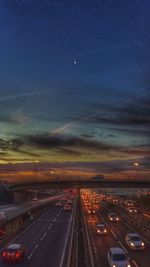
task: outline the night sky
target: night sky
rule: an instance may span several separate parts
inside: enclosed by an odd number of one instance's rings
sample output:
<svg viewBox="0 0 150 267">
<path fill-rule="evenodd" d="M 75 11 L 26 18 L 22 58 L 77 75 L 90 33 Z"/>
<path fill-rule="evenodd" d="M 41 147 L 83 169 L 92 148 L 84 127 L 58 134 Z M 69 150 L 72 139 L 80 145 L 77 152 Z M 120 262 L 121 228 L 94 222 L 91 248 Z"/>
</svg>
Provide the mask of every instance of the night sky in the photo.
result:
<svg viewBox="0 0 150 267">
<path fill-rule="evenodd" d="M 39 175 L 49 177 L 50 169 L 57 173 L 63 171 L 76 175 L 102 173 L 109 177 L 124 177 L 135 176 L 135 169 L 134 162 L 140 162 L 138 173 L 140 177 L 149 177 L 150 151 L 150 18 L 150 0 L 144 0 L 45 0 L 0 0 L 0 174 L 1 179 L 26 175 L 32 176 L 34 161 L 38 160 Z"/>
</svg>

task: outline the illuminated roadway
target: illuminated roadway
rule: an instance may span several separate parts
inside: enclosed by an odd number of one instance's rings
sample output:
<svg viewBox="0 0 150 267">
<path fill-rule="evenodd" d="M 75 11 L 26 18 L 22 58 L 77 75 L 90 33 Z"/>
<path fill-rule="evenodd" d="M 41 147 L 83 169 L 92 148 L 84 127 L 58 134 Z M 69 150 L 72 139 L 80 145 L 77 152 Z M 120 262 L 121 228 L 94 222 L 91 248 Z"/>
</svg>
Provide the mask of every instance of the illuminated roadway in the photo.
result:
<svg viewBox="0 0 150 267">
<path fill-rule="evenodd" d="M 12 242 L 16 242 L 24 244 L 26 248 L 26 257 L 24 261 L 19 264 L 9 264 L 10 267 L 20 266 L 23 267 L 35 267 L 33 266 L 39 267 L 43 266 L 48 267 L 62 267 L 63 255 L 65 247 L 65 241 L 68 234 L 68 230 L 72 212 L 64 211 L 62 207 L 50 207 L 42 216 L 35 221 L 23 232 L 15 238 Z M 5 266 L 0 259 L 0 267 Z"/>
<path fill-rule="evenodd" d="M 95 263 L 94 267 L 98 267 L 100 266 L 105 267 L 109 267 L 108 261 L 107 259 L 107 255 L 109 248 L 118 246 L 123 248 L 123 249 L 130 259 L 131 267 L 149 267 L 150 259 L 150 235 L 149 237 L 145 234 L 139 233 L 146 245 L 146 247 L 144 251 L 133 251 L 129 249 L 125 242 L 125 237 L 126 233 L 131 232 L 135 232 L 137 233 L 138 231 L 131 222 L 124 221 L 123 219 L 119 222 L 118 223 L 114 222 L 109 222 L 108 219 L 108 213 L 111 212 L 116 212 L 115 208 L 113 208 L 110 204 L 105 202 L 101 202 L 99 212 L 95 215 L 87 215 L 86 213 L 86 217 L 89 229 L 91 241 L 91 245 L 94 252 L 94 258 L 96 263 Z M 96 232 L 96 223 L 105 223 L 108 228 L 108 234 L 106 235 L 97 235 Z"/>
</svg>

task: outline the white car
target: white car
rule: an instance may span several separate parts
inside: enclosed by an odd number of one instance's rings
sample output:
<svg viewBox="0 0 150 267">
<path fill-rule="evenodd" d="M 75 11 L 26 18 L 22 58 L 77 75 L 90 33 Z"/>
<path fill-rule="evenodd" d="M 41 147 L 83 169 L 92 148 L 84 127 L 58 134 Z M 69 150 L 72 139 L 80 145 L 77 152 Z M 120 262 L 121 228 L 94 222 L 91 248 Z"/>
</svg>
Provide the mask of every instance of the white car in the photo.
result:
<svg viewBox="0 0 150 267">
<path fill-rule="evenodd" d="M 125 241 L 128 246 L 131 248 L 129 249 L 136 250 L 144 250 L 145 246 L 145 244 L 141 239 L 139 235 L 135 233 L 127 233 L 125 237 Z"/>
<path fill-rule="evenodd" d="M 120 220 L 119 216 L 115 213 L 109 213 L 108 215 L 108 219 L 109 221 L 118 222 Z"/>
<path fill-rule="evenodd" d="M 100 235 L 103 234 L 101 235 L 106 235 L 107 233 L 107 226 L 106 228 L 105 224 L 100 223 L 96 225 L 96 233 Z"/>
<path fill-rule="evenodd" d="M 123 249 L 119 247 L 113 247 L 109 249 L 108 254 L 108 262 L 110 267 L 131 267 L 129 260 Z"/>
</svg>

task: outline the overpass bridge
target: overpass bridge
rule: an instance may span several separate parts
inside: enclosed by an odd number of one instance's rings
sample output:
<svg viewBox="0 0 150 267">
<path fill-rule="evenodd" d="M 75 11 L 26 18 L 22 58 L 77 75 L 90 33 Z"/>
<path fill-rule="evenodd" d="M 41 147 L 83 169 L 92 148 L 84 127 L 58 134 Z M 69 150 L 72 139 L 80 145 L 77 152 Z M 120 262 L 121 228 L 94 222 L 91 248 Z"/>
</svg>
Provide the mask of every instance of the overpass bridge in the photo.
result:
<svg viewBox="0 0 150 267">
<path fill-rule="evenodd" d="M 101 180 L 83 180 L 79 179 L 81 180 L 68 180 L 42 181 L 23 183 L 18 183 L 10 184 L 9 187 L 13 192 L 31 189 L 38 189 L 57 188 L 78 188 L 76 189 L 85 188 L 149 188 L 150 190 L 150 180 L 105 180 L 107 179 Z"/>
<path fill-rule="evenodd" d="M 142 189 L 140 188 L 150 189 L 150 180 L 109 180 L 105 179 L 97 180 L 82 180 L 77 179 L 75 180 L 64 180 L 46 181 L 28 182 L 24 183 L 20 183 L 8 184 L 8 188 L 14 195 L 14 201 L 17 203 L 26 201 L 30 199 L 31 199 L 31 190 L 49 189 L 72 188 L 80 189 L 83 188 L 99 188 L 106 189 L 104 188 L 115 189 L 120 189 L 118 188 L 127 189 L 129 188 L 134 189 L 132 188 Z"/>
</svg>

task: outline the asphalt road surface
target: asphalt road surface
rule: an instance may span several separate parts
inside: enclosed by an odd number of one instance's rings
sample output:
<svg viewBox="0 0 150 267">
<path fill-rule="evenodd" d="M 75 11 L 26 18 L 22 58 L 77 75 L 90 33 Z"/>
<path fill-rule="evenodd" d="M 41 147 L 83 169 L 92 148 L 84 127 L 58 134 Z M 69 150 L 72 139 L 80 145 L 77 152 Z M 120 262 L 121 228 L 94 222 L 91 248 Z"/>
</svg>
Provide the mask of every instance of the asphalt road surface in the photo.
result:
<svg viewBox="0 0 150 267">
<path fill-rule="evenodd" d="M 65 241 L 67 237 L 68 233 L 69 226 L 72 216 L 71 217 L 72 212 L 64 211 L 62 207 L 51 207 L 48 211 L 35 221 L 26 230 L 12 241 L 16 243 L 23 243 L 26 249 L 26 256 L 24 261 L 18 264 L 9 264 L 10 267 L 12 266 L 14 267 L 18 266 L 25 267 L 39 267 L 43 266 L 48 267 L 62 267 L 65 245 Z M 0 267 L 5 266 L 0 259 Z"/>
<path fill-rule="evenodd" d="M 96 215 L 90 215 L 86 214 L 86 218 L 87 220 L 90 233 L 91 243 L 92 248 L 93 248 L 96 265 L 95 267 L 100 266 L 104 267 L 108 267 L 109 265 L 107 260 L 107 256 L 109 248 L 117 246 L 122 247 L 126 254 L 129 256 L 131 265 L 133 267 L 149 267 L 150 265 L 150 243 L 148 239 L 146 239 L 143 235 L 143 240 L 145 243 L 146 247 L 144 251 L 133 251 L 126 245 L 125 241 L 125 237 L 126 233 L 133 232 L 137 232 L 132 224 L 132 223 L 127 222 L 122 220 L 119 222 L 110 222 L 108 219 L 108 213 L 111 212 L 115 212 L 115 209 L 107 203 L 106 202 L 102 202 L 100 206 L 100 208 Z M 105 223 L 108 228 L 108 234 L 106 235 L 97 235 L 96 232 L 96 224 L 101 222 Z M 142 233 L 140 233 L 141 238 L 142 237 Z"/>
</svg>

